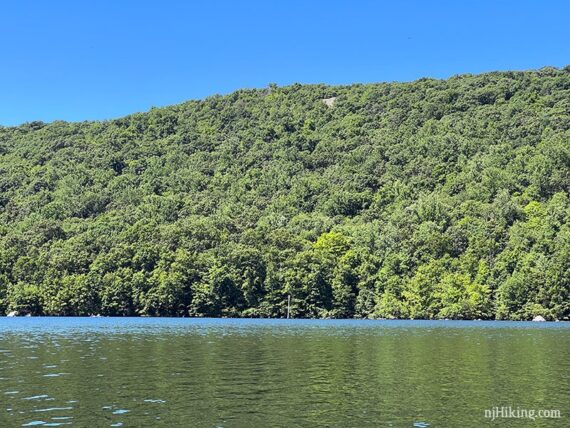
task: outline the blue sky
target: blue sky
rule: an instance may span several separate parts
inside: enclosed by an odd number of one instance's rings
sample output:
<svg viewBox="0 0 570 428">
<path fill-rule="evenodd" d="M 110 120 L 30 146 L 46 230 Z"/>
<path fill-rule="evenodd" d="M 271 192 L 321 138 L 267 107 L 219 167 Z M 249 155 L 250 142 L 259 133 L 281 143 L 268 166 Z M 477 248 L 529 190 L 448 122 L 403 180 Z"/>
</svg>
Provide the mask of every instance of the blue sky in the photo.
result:
<svg viewBox="0 0 570 428">
<path fill-rule="evenodd" d="M 345 84 L 356 82 L 407 81 L 423 77 L 444 78 L 455 74 L 502 70 L 524 70 L 550 65 L 561 67 L 570 63 L 570 1 L 503 1 L 497 0 L 447 1 L 283 1 L 178 1 L 116 0 L 79 1 L 5 0 L 0 6 L 0 124 L 6 126 L 34 120 L 52 121 L 58 119 L 73 121 L 112 118 L 140 111 L 246 87 L 264 87 L 268 84 L 314 83 Z"/>
</svg>

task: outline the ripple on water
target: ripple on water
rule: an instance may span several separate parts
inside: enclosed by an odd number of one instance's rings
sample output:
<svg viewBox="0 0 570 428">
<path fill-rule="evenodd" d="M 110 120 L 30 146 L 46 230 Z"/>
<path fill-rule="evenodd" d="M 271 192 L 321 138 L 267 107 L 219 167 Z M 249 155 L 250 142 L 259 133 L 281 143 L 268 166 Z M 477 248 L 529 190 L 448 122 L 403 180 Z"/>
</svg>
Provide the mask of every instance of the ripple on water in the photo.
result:
<svg viewBox="0 0 570 428">
<path fill-rule="evenodd" d="M 36 409 L 32 411 L 34 412 L 41 412 L 56 411 L 69 410 L 73 410 L 73 407 L 52 407 L 48 408 L 42 409 Z"/>
<path fill-rule="evenodd" d="M 112 411 L 112 414 L 117 415 L 124 414 L 130 412 L 130 410 L 124 409 L 117 409 Z M 103 406 L 102 409 L 105 410 L 111 410 L 115 408 L 114 406 Z"/>
<path fill-rule="evenodd" d="M 71 425 L 71 422 L 49 422 L 37 420 L 22 424 L 21 426 L 26 427 L 32 426 L 53 427 L 61 426 L 66 425 Z"/>
<path fill-rule="evenodd" d="M 27 423 L 22 424 L 23 427 L 31 426 L 35 426 L 44 425 L 48 422 L 38 420 L 34 420 Z"/>
</svg>

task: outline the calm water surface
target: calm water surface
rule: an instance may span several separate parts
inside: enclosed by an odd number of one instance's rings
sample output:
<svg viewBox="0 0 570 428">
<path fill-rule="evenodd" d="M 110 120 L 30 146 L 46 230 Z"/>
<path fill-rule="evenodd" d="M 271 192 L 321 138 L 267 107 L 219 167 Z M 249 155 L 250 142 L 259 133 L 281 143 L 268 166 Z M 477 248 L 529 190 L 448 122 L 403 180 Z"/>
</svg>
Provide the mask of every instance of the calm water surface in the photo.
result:
<svg viewBox="0 0 570 428">
<path fill-rule="evenodd" d="M 563 323 L 376 321 L 336 321 L 103 318 L 0 318 L 0 427 L 35 426 L 60 426 L 99 427 L 110 426 L 253 427 L 261 426 L 415 427 L 538 426 L 570 427 L 570 325 Z M 543 420 L 500 419 L 493 422 L 485 418 L 484 410 L 503 406 L 560 410 L 562 418 Z"/>
</svg>

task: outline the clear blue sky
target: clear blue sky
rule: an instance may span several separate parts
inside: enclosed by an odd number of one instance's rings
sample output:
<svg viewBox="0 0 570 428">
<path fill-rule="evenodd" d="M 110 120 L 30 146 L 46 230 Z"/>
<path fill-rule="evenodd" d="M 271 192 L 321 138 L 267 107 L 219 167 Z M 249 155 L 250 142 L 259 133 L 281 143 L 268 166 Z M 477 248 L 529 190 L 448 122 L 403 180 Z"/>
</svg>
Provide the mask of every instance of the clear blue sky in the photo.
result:
<svg viewBox="0 0 570 428">
<path fill-rule="evenodd" d="M 284 85 L 296 82 L 342 84 L 357 82 L 406 81 L 426 76 L 441 78 L 456 74 L 511 69 L 517 70 L 537 68 L 548 65 L 561 67 L 570 63 L 570 1 L 447 0 L 443 1 L 310 1 L 199 1 L 95 0 L 91 1 L 35 0 L 5 0 L 0 7 L 0 125 L 14 125 L 27 121 L 60 119 L 73 121 L 119 117 L 126 114 L 246 87 L 265 87 L 269 82 Z"/>
</svg>

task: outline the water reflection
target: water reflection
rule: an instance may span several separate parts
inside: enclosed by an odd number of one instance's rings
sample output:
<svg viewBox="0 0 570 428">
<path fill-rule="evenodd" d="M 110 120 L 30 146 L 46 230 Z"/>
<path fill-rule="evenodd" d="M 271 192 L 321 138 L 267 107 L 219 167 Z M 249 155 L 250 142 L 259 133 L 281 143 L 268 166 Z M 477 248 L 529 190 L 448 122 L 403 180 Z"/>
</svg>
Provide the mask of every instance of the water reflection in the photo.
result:
<svg viewBox="0 0 570 428">
<path fill-rule="evenodd" d="M 532 426 L 564 426 L 570 411 L 570 326 L 564 323 L 540 323 L 361 321 L 227 320 L 75 318 L 0 319 L 0 373 L 3 405 L 0 426 L 153 426 L 160 422 L 166 426 L 405 426 L 414 427 L 487 425 L 483 410 L 504 405 L 561 410 L 563 420 L 537 420 Z M 525 426 L 521 421 L 501 420 L 501 426 Z"/>
</svg>

